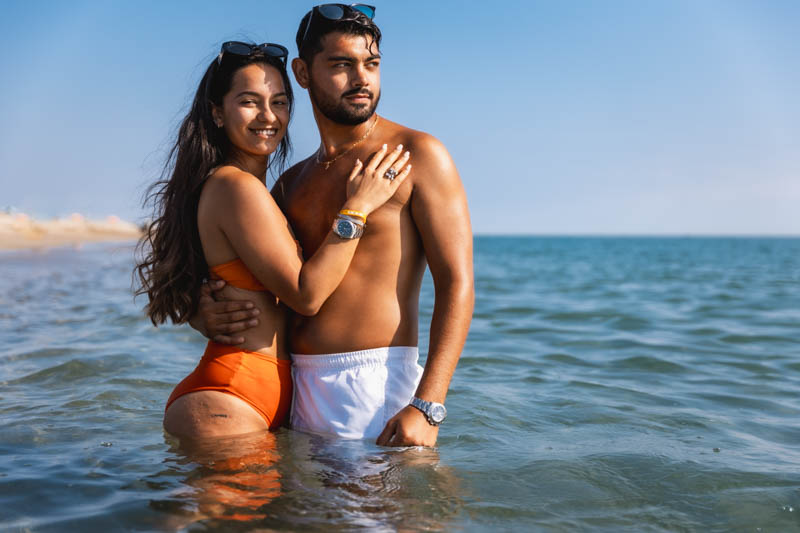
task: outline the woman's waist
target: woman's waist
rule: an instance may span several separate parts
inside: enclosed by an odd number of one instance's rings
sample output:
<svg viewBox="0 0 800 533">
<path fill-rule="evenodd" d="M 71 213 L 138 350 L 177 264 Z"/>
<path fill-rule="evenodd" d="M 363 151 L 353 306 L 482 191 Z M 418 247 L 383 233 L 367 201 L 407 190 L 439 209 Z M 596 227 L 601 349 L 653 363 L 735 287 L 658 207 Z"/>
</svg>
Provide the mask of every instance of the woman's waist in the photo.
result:
<svg viewBox="0 0 800 533">
<path fill-rule="evenodd" d="M 229 336 L 236 336 L 244 338 L 244 342 L 235 346 L 245 351 L 254 352 L 274 356 L 280 359 L 289 359 L 287 328 L 287 315 L 284 309 L 279 306 L 266 308 L 256 303 L 256 308 L 261 312 L 254 318 L 258 321 L 257 325 L 245 330 L 229 334 Z"/>
<path fill-rule="evenodd" d="M 276 341 L 271 344 L 254 341 L 246 341 L 242 343 L 234 345 L 220 343 L 213 340 L 209 340 L 204 354 L 204 358 L 215 358 L 221 356 L 225 356 L 236 353 L 248 354 L 260 357 L 266 359 L 290 361 L 290 355 L 285 341 L 280 343 Z"/>
</svg>

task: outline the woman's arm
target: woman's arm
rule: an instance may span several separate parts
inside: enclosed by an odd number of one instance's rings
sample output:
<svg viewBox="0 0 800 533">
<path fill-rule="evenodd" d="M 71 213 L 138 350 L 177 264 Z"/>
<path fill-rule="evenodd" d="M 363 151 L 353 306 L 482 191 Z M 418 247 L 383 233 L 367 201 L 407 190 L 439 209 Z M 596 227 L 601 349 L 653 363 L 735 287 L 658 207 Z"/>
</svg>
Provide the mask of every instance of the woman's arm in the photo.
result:
<svg viewBox="0 0 800 533">
<path fill-rule="evenodd" d="M 203 193 L 212 201 L 218 225 L 238 256 L 258 280 L 271 292 L 297 312 L 306 315 L 314 315 L 340 283 L 349 267 L 359 239 L 343 239 L 330 230 L 323 243 L 304 264 L 286 219 L 262 182 L 245 172 L 237 171 L 210 180 L 206 187 L 213 187 Z M 410 165 L 406 165 L 409 155 L 397 149 L 388 154 L 384 146 L 365 167 L 359 161 L 349 176 L 348 197 L 342 208 L 362 212 L 367 216 L 391 197 L 410 171 Z M 390 167 L 399 171 L 395 180 L 384 179 L 384 174 Z"/>
</svg>

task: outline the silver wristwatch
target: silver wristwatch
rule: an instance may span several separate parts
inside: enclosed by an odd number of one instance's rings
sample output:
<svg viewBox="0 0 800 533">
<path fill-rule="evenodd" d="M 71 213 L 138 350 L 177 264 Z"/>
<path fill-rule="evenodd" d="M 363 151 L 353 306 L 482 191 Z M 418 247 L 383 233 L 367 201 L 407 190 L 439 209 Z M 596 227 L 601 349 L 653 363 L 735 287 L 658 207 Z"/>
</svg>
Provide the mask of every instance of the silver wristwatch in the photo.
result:
<svg viewBox="0 0 800 533">
<path fill-rule="evenodd" d="M 428 423 L 434 426 L 440 425 L 445 419 L 447 415 L 447 411 L 444 405 L 440 403 L 425 401 L 415 396 L 410 400 L 410 405 L 418 409 L 426 416 Z"/>
<path fill-rule="evenodd" d="M 334 221 L 332 230 L 335 234 L 344 239 L 355 239 L 361 237 L 364 231 L 364 226 L 361 222 L 345 216 L 339 215 Z"/>
</svg>

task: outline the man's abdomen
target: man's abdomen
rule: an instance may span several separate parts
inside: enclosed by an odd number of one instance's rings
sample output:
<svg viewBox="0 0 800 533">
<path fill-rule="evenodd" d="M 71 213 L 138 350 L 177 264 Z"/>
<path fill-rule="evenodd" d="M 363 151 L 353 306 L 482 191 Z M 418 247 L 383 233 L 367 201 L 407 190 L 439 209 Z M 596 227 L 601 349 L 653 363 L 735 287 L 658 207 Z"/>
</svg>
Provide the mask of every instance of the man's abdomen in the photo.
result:
<svg viewBox="0 0 800 533">
<path fill-rule="evenodd" d="M 322 307 L 318 314 L 312 317 L 297 317 L 292 332 L 290 349 L 293 353 L 314 354 L 336 353 L 388 346 L 418 346 L 418 312 L 419 290 L 422 272 L 409 272 L 406 280 L 399 279 L 395 276 L 370 274 L 370 270 L 356 267 L 346 277 L 340 286 Z"/>
</svg>

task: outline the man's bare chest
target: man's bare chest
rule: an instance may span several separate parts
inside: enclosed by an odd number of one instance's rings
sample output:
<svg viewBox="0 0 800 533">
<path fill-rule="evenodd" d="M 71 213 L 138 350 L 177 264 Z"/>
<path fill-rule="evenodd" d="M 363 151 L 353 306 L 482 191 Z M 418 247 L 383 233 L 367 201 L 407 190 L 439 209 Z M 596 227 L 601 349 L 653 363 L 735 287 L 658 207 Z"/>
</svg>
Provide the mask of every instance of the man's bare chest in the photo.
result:
<svg viewBox="0 0 800 533">
<path fill-rule="evenodd" d="M 330 231 L 335 217 L 347 201 L 347 181 L 350 162 L 345 165 L 336 165 L 327 170 L 318 165 L 297 175 L 287 184 L 283 192 L 285 213 L 307 258 L 320 246 Z M 379 239 L 383 242 L 389 242 L 399 237 L 404 228 L 413 226 L 409 206 L 413 186 L 407 181 L 385 204 L 370 214 L 364 239 L 368 241 Z"/>
<path fill-rule="evenodd" d="M 284 203 L 285 213 L 307 257 L 321 245 L 332 226 L 334 218 L 346 201 L 346 177 L 317 167 L 314 171 L 300 174 L 293 179 L 284 192 Z"/>
</svg>

